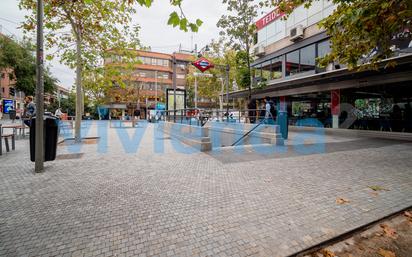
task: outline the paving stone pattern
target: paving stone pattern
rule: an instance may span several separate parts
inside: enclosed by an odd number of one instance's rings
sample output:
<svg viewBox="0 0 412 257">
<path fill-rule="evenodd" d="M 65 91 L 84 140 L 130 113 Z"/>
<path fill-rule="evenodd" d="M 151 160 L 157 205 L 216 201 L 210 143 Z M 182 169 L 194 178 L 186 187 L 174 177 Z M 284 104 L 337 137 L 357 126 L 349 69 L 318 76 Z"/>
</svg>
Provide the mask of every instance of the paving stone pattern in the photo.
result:
<svg viewBox="0 0 412 257">
<path fill-rule="evenodd" d="M 331 150 L 323 154 L 301 155 L 292 154 L 276 158 L 260 155 L 259 159 L 251 160 L 248 154 L 239 154 L 226 150 L 210 154 L 201 153 L 185 154 L 176 152 L 171 145 L 172 140 L 166 137 L 155 138 L 151 124 L 146 131 L 138 127 L 137 133 L 145 133 L 138 151 L 134 154 L 126 154 L 118 139 L 116 129 L 109 129 L 109 148 L 106 154 L 97 153 L 95 144 L 83 145 L 78 158 L 63 158 L 46 164 L 45 173 L 35 174 L 28 156 L 28 142 L 24 140 L 17 141 L 16 150 L 0 157 L 0 256 L 281 256 L 287 256 L 308 247 L 412 205 L 412 144 L 403 142 L 383 141 L 368 138 L 358 150 L 350 145 L 359 139 L 332 140 L 335 145 L 341 143 L 338 151 Z M 153 154 L 153 140 L 164 140 L 165 154 Z M 369 186 L 379 186 L 387 190 L 373 194 Z M 348 199 L 349 203 L 340 206 L 335 202 L 337 197 Z M 67 146 L 60 146 L 59 155 L 68 154 Z M 134 133 L 134 129 L 124 129 L 130 134 Z M 89 134 L 95 133 L 94 127 Z"/>
</svg>

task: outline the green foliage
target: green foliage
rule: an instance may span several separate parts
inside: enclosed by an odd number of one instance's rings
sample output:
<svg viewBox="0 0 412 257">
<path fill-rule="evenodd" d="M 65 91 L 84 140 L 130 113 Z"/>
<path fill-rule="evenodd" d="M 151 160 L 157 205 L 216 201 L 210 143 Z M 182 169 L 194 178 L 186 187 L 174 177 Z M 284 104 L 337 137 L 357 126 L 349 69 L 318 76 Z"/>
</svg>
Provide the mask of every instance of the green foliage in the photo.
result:
<svg viewBox="0 0 412 257">
<path fill-rule="evenodd" d="M 34 46 L 29 41 L 25 40 L 21 42 L 17 42 L 5 36 L 0 36 L 0 69 L 11 69 L 12 73 L 9 73 L 10 79 L 14 79 L 16 89 L 21 91 L 28 95 L 34 95 L 36 86 L 36 66 L 35 57 L 33 56 Z M 58 80 L 50 75 L 50 71 L 46 68 L 44 76 L 44 88 L 45 92 L 52 93 L 56 88 Z"/>
<path fill-rule="evenodd" d="M 233 84 L 235 81 L 241 89 L 249 87 L 250 78 L 249 71 L 247 64 L 247 54 L 243 51 L 238 51 L 224 44 L 224 38 L 217 41 L 212 41 L 209 45 L 210 51 L 206 52 L 204 57 L 211 61 L 215 66 L 215 68 L 206 71 L 214 76 L 212 77 L 197 77 L 198 85 L 198 97 L 208 98 L 217 103 L 219 100 L 219 94 L 226 92 L 226 71 L 225 69 L 226 65 L 230 65 L 229 80 L 229 90 L 233 90 Z M 193 72 L 199 73 L 199 71 L 193 67 L 188 77 L 188 84 L 190 85 L 188 94 L 190 101 L 194 96 L 194 79 Z"/>
<path fill-rule="evenodd" d="M 74 116 L 75 114 L 75 96 L 74 92 L 70 92 L 68 98 L 61 98 L 60 101 L 60 107 L 62 112 L 68 114 L 68 116 Z M 59 106 L 59 102 L 57 101 L 56 101 L 47 106 L 47 111 L 54 113 L 56 113 L 55 112 Z"/>
<path fill-rule="evenodd" d="M 331 53 L 321 60 L 321 64 L 325 65 L 331 61 L 335 61 L 343 64 L 347 64 L 349 68 L 364 69 L 377 68 L 378 62 L 393 55 L 391 48 L 391 44 L 392 39 L 407 31 L 412 31 L 412 1 L 398 0 L 332 0 L 338 6 L 335 11 L 321 22 L 320 26 L 326 29 L 327 33 L 331 36 L 332 49 Z M 290 14 L 296 6 L 305 3 L 305 7 L 309 7 L 314 0 L 302 1 L 304 0 L 282 0 L 278 2 L 280 10 Z M 266 4 L 273 5 L 274 1 L 265 1 Z"/>
<path fill-rule="evenodd" d="M 239 79 L 241 85 L 245 85 L 246 82 L 249 82 L 249 94 L 251 89 L 251 79 L 245 79 L 246 76 L 251 74 L 250 67 L 251 60 L 250 56 L 251 46 L 253 45 L 254 35 L 256 28 L 254 21 L 256 19 L 259 6 L 254 0 L 223 0 L 223 3 L 227 4 L 228 14 L 221 17 L 217 24 L 222 30 L 220 33 L 221 36 L 227 37 L 227 44 L 235 49 L 235 50 L 242 51 L 244 55 L 243 58 L 246 62 L 244 64 L 248 70 L 246 73 L 245 67 L 240 67 L 239 72 L 240 70 L 238 81 Z"/>
<path fill-rule="evenodd" d="M 251 83 L 251 76 L 250 72 L 251 72 L 248 66 L 248 62 L 247 57 L 248 59 L 248 54 L 244 51 L 238 51 L 236 54 L 235 58 L 236 64 L 236 80 L 238 85 L 243 89 L 248 87 Z"/>
</svg>

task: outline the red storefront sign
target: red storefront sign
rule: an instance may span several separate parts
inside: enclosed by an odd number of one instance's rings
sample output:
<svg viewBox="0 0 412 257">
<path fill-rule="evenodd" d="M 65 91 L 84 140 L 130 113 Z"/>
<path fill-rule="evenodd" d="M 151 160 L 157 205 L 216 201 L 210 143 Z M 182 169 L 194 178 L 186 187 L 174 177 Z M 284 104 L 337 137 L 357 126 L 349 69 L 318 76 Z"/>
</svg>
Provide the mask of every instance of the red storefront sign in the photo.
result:
<svg viewBox="0 0 412 257">
<path fill-rule="evenodd" d="M 338 89 L 336 90 L 332 90 L 331 93 L 331 109 L 332 115 L 339 115 L 340 113 L 340 90 Z"/>
<path fill-rule="evenodd" d="M 214 67 L 214 66 L 210 61 L 205 58 L 201 57 L 203 58 L 201 58 L 194 62 L 192 64 L 202 72 L 203 72 L 209 69 Z"/>
<path fill-rule="evenodd" d="M 276 9 L 274 10 L 257 21 L 256 24 L 257 29 L 259 30 L 263 28 L 284 15 L 284 13 L 281 13 L 277 10 L 279 9 Z"/>
</svg>

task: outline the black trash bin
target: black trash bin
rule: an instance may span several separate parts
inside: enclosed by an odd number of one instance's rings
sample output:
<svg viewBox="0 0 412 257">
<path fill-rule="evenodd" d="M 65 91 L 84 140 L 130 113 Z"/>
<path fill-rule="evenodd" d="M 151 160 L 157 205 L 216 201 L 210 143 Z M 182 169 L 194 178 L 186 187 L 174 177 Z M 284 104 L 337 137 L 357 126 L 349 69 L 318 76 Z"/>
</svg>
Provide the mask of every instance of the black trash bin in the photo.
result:
<svg viewBox="0 0 412 257">
<path fill-rule="evenodd" d="M 59 119 L 51 115 L 44 115 L 44 128 L 43 132 L 44 136 L 44 161 L 51 161 L 55 160 L 56 156 L 58 136 L 58 125 Z M 35 160 L 35 149 L 36 117 L 33 117 L 30 128 L 30 158 L 33 163 Z"/>
<path fill-rule="evenodd" d="M 11 120 L 15 120 L 16 118 L 16 110 L 9 110 L 9 117 Z"/>
</svg>

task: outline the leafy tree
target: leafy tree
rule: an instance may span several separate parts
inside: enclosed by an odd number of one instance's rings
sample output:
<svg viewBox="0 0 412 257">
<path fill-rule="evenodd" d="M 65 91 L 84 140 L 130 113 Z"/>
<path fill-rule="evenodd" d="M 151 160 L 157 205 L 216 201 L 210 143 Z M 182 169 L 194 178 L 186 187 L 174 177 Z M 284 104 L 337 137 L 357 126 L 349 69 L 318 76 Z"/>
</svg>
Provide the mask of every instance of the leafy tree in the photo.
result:
<svg viewBox="0 0 412 257">
<path fill-rule="evenodd" d="M 207 98 L 216 103 L 220 101 L 220 108 L 223 104 L 224 99 L 220 96 L 226 93 L 226 65 L 230 65 L 229 80 L 229 90 L 233 89 L 233 84 L 235 80 L 239 84 L 241 84 L 237 80 L 239 71 L 236 57 L 237 53 L 235 50 L 223 44 L 223 39 L 221 38 L 216 41 L 212 41 L 209 45 L 210 50 L 204 53 L 204 57 L 211 61 L 215 66 L 215 68 L 206 71 L 214 76 L 212 77 L 197 77 L 198 85 L 198 98 Z M 194 72 L 200 73 L 196 68 L 192 67 L 189 73 L 188 80 L 188 85 L 194 85 Z M 194 87 L 190 86 L 188 89 L 189 98 L 191 101 L 194 97 Z"/>
<path fill-rule="evenodd" d="M 247 88 L 251 83 L 251 72 L 248 66 L 247 60 L 248 56 L 246 52 L 244 51 L 238 51 L 235 58 L 236 62 L 236 80 L 240 88 Z"/>
<path fill-rule="evenodd" d="M 34 46 L 29 41 L 25 40 L 17 42 L 10 38 L 5 36 L 0 36 L 0 68 L 5 70 L 10 69 L 9 75 L 11 80 L 15 80 L 15 88 L 18 90 L 23 92 L 27 95 L 34 95 L 36 84 L 36 67 L 35 58 L 33 55 Z M 58 80 L 50 75 L 49 69 L 45 69 L 45 92 L 53 93 L 56 87 Z"/>
<path fill-rule="evenodd" d="M 412 28 L 412 1 L 398 0 L 333 0 L 337 7 L 333 14 L 323 20 L 319 25 L 327 30 L 327 34 L 331 36 L 331 45 L 332 49 L 331 53 L 321 60 L 321 64 L 325 65 L 333 60 L 343 64 L 347 64 L 349 68 L 377 68 L 378 62 L 393 55 L 393 51 L 391 48 L 393 39 L 410 35 Z M 265 1 L 265 4 L 279 6 L 279 10 L 290 14 L 294 8 L 302 4 L 308 7 L 316 0 L 285 0 L 275 1 Z M 360 64 L 365 64 L 367 61 L 367 65 L 360 66 Z M 395 63 L 388 63 L 392 65 Z"/>
<path fill-rule="evenodd" d="M 223 15 L 218 22 L 217 26 L 223 29 L 220 34 L 222 36 L 227 36 L 229 41 L 227 43 L 235 49 L 243 51 L 246 54 L 245 59 L 249 77 L 251 73 L 250 67 L 251 59 L 250 54 L 253 43 L 254 35 L 256 28 L 254 21 L 256 19 L 259 6 L 254 0 L 223 0 L 223 3 L 227 4 L 228 15 Z M 249 97 L 251 94 L 251 81 L 249 78 Z"/>
<path fill-rule="evenodd" d="M 75 139 L 78 143 L 81 139 L 80 133 L 82 102 L 82 76 L 84 67 L 89 66 L 94 67 L 102 53 L 108 49 L 115 47 L 121 42 L 123 42 L 128 30 L 128 25 L 131 21 L 132 14 L 136 12 L 133 4 L 138 4 L 142 6 L 150 7 L 154 0 L 79 0 L 75 1 L 57 0 L 46 0 L 44 3 L 44 25 L 48 32 L 45 39 L 49 48 L 53 47 L 57 47 L 59 51 L 61 61 L 71 67 L 76 69 L 76 108 Z M 177 26 L 186 31 L 189 27 L 192 31 L 196 31 L 202 22 L 198 20 L 194 23 L 189 22 L 185 16 L 181 8 L 181 4 L 182 0 L 170 0 L 171 5 L 179 7 L 180 11 L 180 15 L 176 12 L 171 13 L 168 23 L 173 26 Z M 31 31 L 35 29 L 36 19 L 36 0 L 20 0 L 19 8 L 29 10 L 30 14 L 26 16 L 26 20 L 23 26 L 26 30 Z"/>
</svg>

